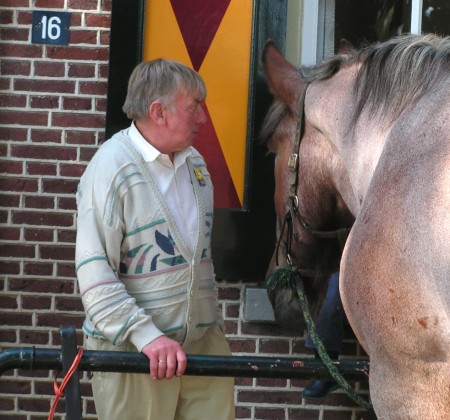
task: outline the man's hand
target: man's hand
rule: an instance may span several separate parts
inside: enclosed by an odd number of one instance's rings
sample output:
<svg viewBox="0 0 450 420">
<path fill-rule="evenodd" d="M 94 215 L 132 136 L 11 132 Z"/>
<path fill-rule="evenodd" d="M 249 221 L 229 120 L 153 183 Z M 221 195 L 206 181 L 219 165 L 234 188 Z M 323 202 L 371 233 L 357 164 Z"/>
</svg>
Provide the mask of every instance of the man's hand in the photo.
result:
<svg viewBox="0 0 450 420">
<path fill-rule="evenodd" d="M 152 379 L 171 379 L 174 375 L 179 376 L 183 375 L 187 363 L 186 356 L 184 351 L 179 343 L 165 336 L 161 336 L 148 344 L 142 349 L 142 353 L 146 355 L 150 362 L 150 375 Z"/>
</svg>

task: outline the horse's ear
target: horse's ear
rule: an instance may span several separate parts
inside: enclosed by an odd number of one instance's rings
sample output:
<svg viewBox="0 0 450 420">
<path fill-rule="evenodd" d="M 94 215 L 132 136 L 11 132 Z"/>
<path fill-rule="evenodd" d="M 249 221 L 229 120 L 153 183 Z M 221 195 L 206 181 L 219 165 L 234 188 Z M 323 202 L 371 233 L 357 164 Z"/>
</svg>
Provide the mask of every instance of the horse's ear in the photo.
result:
<svg viewBox="0 0 450 420">
<path fill-rule="evenodd" d="M 353 44 L 351 42 L 344 38 L 341 38 L 339 45 L 338 54 L 347 54 L 353 51 L 355 48 Z"/>
<path fill-rule="evenodd" d="M 302 83 L 297 68 L 287 61 L 272 41 L 268 41 L 264 47 L 262 57 L 263 66 L 270 91 L 276 97 L 284 102 L 294 113 L 296 110 L 297 104 L 299 97 L 299 90 L 297 86 Z"/>
</svg>

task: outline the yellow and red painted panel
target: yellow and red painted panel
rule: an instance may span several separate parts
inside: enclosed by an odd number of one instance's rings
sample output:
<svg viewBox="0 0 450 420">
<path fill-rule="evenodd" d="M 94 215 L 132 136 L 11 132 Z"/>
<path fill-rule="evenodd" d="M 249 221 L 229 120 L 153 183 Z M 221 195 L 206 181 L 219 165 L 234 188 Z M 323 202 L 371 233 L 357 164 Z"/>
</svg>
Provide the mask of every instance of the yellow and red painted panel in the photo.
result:
<svg viewBox="0 0 450 420">
<path fill-rule="evenodd" d="M 216 208 L 242 208 L 244 204 L 245 177 L 248 107 L 253 6 L 253 0 L 146 0 L 146 12 L 144 42 L 144 60 L 163 57 L 180 61 L 199 72 L 205 81 L 208 92 L 206 103 L 208 119 L 195 146 L 205 158 L 214 183 Z"/>
</svg>

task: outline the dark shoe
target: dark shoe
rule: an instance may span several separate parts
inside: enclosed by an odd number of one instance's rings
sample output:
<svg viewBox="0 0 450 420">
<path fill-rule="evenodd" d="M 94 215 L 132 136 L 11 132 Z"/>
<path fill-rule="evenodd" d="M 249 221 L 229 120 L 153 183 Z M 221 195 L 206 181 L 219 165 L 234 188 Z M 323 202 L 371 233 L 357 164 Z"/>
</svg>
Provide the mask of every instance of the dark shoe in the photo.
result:
<svg viewBox="0 0 450 420">
<path fill-rule="evenodd" d="M 304 389 L 302 395 L 306 399 L 321 399 L 327 396 L 329 393 L 334 391 L 340 387 L 335 381 L 329 380 L 316 379 L 311 382 L 311 384 Z"/>
</svg>

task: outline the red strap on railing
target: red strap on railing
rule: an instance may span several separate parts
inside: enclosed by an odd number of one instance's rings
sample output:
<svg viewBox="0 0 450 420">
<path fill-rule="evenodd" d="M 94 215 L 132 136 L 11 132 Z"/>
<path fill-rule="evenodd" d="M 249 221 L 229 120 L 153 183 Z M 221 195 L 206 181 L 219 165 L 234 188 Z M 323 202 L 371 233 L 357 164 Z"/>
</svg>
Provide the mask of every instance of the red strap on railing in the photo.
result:
<svg viewBox="0 0 450 420">
<path fill-rule="evenodd" d="M 67 384 L 74 373 L 77 369 L 82 357 L 84 349 L 80 347 L 76 356 L 70 368 L 65 376 L 62 381 L 60 386 L 58 387 L 57 381 L 58 373 L 54 379 L 54 389 L 55 397 L 52 403 L 48 418 L 48 420 L 53 420 L 55 412 L 59 399 L 64 397 L 64 391 Z"/>
</svg>

